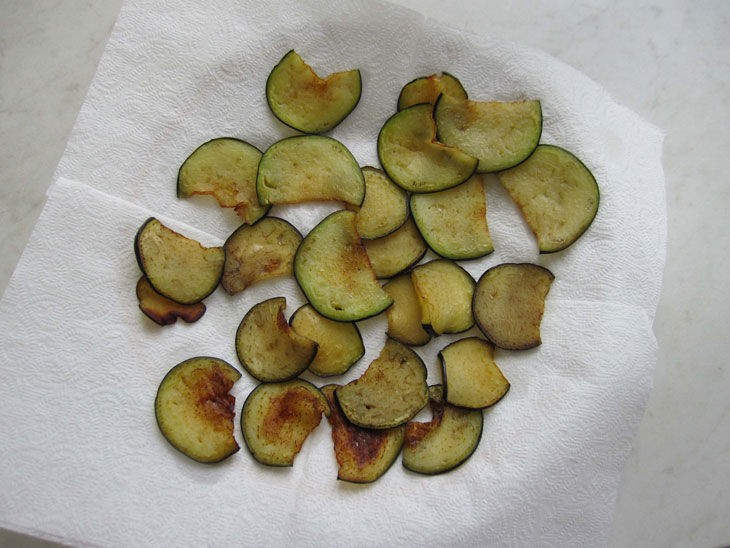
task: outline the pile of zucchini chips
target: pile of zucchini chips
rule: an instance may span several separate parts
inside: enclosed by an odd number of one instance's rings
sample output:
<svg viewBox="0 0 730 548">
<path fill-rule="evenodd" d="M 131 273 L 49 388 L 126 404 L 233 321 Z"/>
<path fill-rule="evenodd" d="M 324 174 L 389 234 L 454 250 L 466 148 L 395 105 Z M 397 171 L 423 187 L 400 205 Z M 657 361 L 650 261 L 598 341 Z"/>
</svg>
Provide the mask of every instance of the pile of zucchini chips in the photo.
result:
<svg viewBox="0 0 730 548">
<path fill-rule="evenodd" d="M 498 403 L 511 387 L 494 360 L 495 347 L 519 351 L 539 345 L 544 303 L 554 277 L 550 271 L 536 264 L 502 264 L 485 271 L 477 282 L 457 261 L 485 256 L 494 250 L 487 223 L 483 173 L 495 173 L 535 234 L 541 253 L 557 252 L 572 244 L 590 226 L 599 205 L 599 190 L 593 175 L 573 154 L 556 146 L 541 144 L 542 114 L 540 101 L 488 102 L 470 100 L 458 79 L 447 73 L 418 78 L 403 86 L 395 112 L 383 125 L 376 142 L 380 167 L 360 167 L 346 145 L 324 134 L 341 122 L 358 104 L 362 90 L 360 70 L 340 71 L 322 79 L 292 49 L 272 70 L 265 85 L 268 106 L 279 121 L 303 133 L 274 143 L 263 152 L 243 141 L 225 136 L 200 145 L 181 165 L 177 182 L 178 198 L 211 194 L 222 207 L 233 208 L 243 222 L 221 247 L 208 248 L 150 218 L 137 231 L 133 245 L 142 274 L 136 289 L 141 310 L 156 323 L 195 322 L 206 312 L 203 300 L 220 285 L 231 296 L 268 277 L 293 275 L 308 302 L 287 318 L 285 297 L 274 297 L 252 306 L 240 322 L 234 344 L 242 369 L 260 383 L 249 393 L 239 416 L 246 446 L 256 460 L 270 466 L 291 466 L 304 441 L 325 416 L 330 424 L 340 480 L 368 483 L 382 476 L 401 453 L 404 467 L 422 474 L 439 474 L 466 462 L 481 440 L 483 409 Z M 234 435 L 235 399 L 229 392 L 242 373 L 225 361 L 212 357 L 193 357 L 173 367 L 161 381 L 154 405 L 161 434 L 176 448 L 198 462 L 219 462 L 240 450 Z M 380 353 L 360 378 L 344 385 L 333 383 L 318 387 L 299 377 L 306 370 L 322 378 L 344 375 L 366 352 L 356 322 L 383 313 L 387 314 L 387 339 Z M 344 201 L 344 208 L 329 215 L 304 236 L 287 221 L 267 215 L 271 206 L 309 201 Z M 459 339 L 440 350 L 441 384 L 428 385 L 426 364 L 413 349 L 441 334 L 466 332 L 476 324 L 484 336 Z M 432 411 L 429 423 L 413 420 L 427 406 Z M 420 264 L 428 248 L 440 258 Z"/>
</svg>

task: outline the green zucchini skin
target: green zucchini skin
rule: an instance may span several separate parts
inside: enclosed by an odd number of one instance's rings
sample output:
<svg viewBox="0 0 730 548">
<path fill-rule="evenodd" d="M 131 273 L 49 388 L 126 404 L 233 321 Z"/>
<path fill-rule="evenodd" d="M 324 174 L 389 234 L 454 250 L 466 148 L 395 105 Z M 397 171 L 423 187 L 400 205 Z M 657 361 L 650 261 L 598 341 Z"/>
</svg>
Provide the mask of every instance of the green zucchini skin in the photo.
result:
<svg viewBox="0 0 730 548">
<path fill-rule="evenodd" d="M 448 72 L 444 71 L 439 75 L 435 74 L 415 78 L 404 85 L 398 97 L 397 106 L 398 111 L 418 103 L 428 101 L 420 101 L 412 102 L 408 96 L 409 92 L 415 87 L 422 83 L 428 85 L 428 82 L 435 81 L 437 85 L 442 91 L 429 102 L 433 104 L 440 94 L 446 92 L 445 86 L 450 87 L 449 92 L 452 96 L 459 98 L 468 99 L 468 95 L 466 91 L 458 78 Z M 451 84 L 450 86 L 442 84 L 448 80 Z"/>
</svg>

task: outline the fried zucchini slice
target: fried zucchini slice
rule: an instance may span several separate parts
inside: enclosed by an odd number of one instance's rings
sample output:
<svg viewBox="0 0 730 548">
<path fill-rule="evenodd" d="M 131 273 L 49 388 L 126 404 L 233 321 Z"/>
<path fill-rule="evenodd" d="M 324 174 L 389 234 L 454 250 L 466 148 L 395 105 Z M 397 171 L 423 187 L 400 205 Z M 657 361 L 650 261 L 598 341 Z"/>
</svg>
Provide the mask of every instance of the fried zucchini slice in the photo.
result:
<svg viewBox="0 0 730 548">
<path fill-rule="evenodd" d="M 430 422 L 423 423 L 414 421 L 407 424 L 406 428 L 402 462 L 405 468 L 418 473 L 434 475 L 450 471 L 466 461 L 475 451 L 481 439 L 483 428 L 483 414 L 481 409 L 474 410 L 459 408 L 444 402 L 441 385 L 431 386 L 429 403 L 433 416 Z"/>
<path fill-rule="evenodd" d="M 256 186 L 259 202 L 264 205 L 275 204 L 290 204 L 311 201 L 343 201 L 349 204 L 359 206 L 363 201 L 365 193 L 364 176 L 357 162 L 349 150 L 340 142 L 329 137 L 312 135 L 285 138 L 271 145 L 264 153 L 259 165 Z"/>
<path fill-rule="evenodd" d="M 232 295 L 241 291 L 258 281 L 268 278 L 293 275 L 293 260 L 297 249 L 302 240 L 302 236 L 296 228 L 285 220 L 274 217 L 264 217 L 252 225 L 243 225 L 233 232 L 224 244 L 225 260 L 221 284 L 225 291 Z"/>
<path fill-rule="evenodd" d="M 434 107 L 434 118 L 436 122 L 438 139 L 445 144 L 457 147 L 471 156 L 479 159 L 478 172 L 482 173 L 499 171 L 515 166 L 527 158 L 537 147 L 542 131 L 542 115 L 540 101 L 536 100 L 508 102 L 482 102 L 455 99 L 442 94 Z"/>
<path fill-rule="evenodd" d="M 443 72 L 441 75 L 433 74 L 429 76 L 417 78 L 406 84 L 402 89 L 399 95 L 397 109 L 402 110 L 407 107 L 422 103 L 428 103 L 433 104 L 442 93 L 458 99 L 467 99 L 467 93 L 458 79 L 447 72 Z"/>
<path fill-rule="evenodd" d="M 285 382 L 263 383 L 254 388 L 245 401 L 241 415 L 241 428 L 246 446 L 254 458 L 260 463 L 272 466 L 292 466 L 296 456 L 300 451 L 307 437 L 321 422 L 322 414 L 329 415 L 330 411 L 327 401 L 320 391 L 312 384 L 302 379 L 296 379 Z"/>
<path fill-rule="evenodd" d="M 365 197 L 360 207 L 347 205 L 347 209 L 357 212 L 357 229 L 361 239 L 374 239 L 383 237 L 395 231 L 405 222 L 409 215 L 408 206 L 408 194 L 402 189 L 393 183 L 382 170 L 367 166 L 362 169 L 365 182 Z"/>
<path fill-rule="evenodd" d="M 405 423 L 416 415 L 425 405 L 428 399 L 427 370 L 423 361 L 413 350 L 393 339 L 388 338 L 378 358 L 372 362 L 361 377 L 334 391 L 342 411 L 349 421 L 361 427 L 380 429 L 393 428 Z"/>
<path fill-rule="evenodd" d="M 139 280 L 136 287 L 136 293 L 139 303 L 139 307 L 145 315 L 160 325 L 168 325 L 176 323 L 177 318 L 181 318 L 188 323 L 193 323 L 202 317 L 206 310 L 205 303 L 201 302 L 189 305 L 185 305 L 177 303 L 161 295 L 153 289 L 146 278 L 143 275 Z"/>
<path fill-rule="evenodd" d="M 316 342 L 318 347 L 315 357 L 308 367 L 309 371 L 319 376 L 330 376 L 343 374 L 349 370 L 365 353 L 364 343 L 360 331 L 355 323 L 334 321 L 321 315 L 309 304 L 305 304 L 292 314 L 289 323 L 295 332 Z"/>
<path fill-rule="evenodd" d="M 583 163 L 571 153 L 559 147 L 551 145 L 540 145 L 529 158 L 517 166 L 498 174 L 501 183 L 519 207 L 528 225 L 536 236 L 540 253 L 551 253 L 563 250 L 577 240 L 591 224 L 599 208 L 599 188 L 593 175 Z"/>
<path fill-rule="evenodd" d="M 349 422 L 341 410 L 334 394 L 335 389 L 340 385 L 331 384 L 325 386 L 320 389 L 327 399 L 330 406 L 331 412 L 328 418 L 331 428 L 335 454 L 338 464 L 338 474 L 337 479 L 355 483 L 367 483 L 375 481 L 388 470 L 399 454 L 403 445 L 405 426 L 379 430 L 362 428 Z"/>
<path fill-rule="evenodd" d="M 282 297 L 275 297 L 254 305 L 243 318 L 237 330 L 235 341 L 237 355 L 244 368 L 255 378 L 263 382 L 277 382 L 292 379 L 304 371 L 312 361 L 317 351 L 317 343 L 297 333 L 289 326 L 283 312 L 286 306 L 286 299 Z"/>
<path fill-rule="evenodd" d="M 285 124 L 303 133 L 314 134 L 323 133 L 332 129 L 348 116 L 357 105 L 360 99 L 362 87 L 361 75 L 358 69 L 333 73 L 325 78 L 320 78 L 310 66 L 306 64 L 295 51 L 291 49 L 271 71 L 266 84 L 266 100 L 273 114 Z"/>
<path fill-rule="evenodd" d="M 476 336 L 455 341 L 439 352 L 444 390 L 444 398 L 449 404 L 461 407 L 476 409 L 488 407 L 498 402 L 509 390 L 510 384 L 504 376 L 494 360 L 494 345 Z"/>
<path fill-rule="evenodd" d="M 459 333 L 467 330 L 475 324 L 472 312 L 472 299 L 475 285 L 475 281 L 468 272 L 451 260 L 443 259 L 438 259 L 415 267 L 411 272 L 412 282 L 421 307 L 421 323 L 430 325 L 434 332 L 438 335 L 445 333 Z"/>
<path fill-rule="evenodd" d="M 467 180 L 474 172 L 479 161 L 458 148 L 449 146 L 436 141 L 436 126 L 432 117 L 432 106 L 428 104 L 418 104 L 400 111 L 388 119 L 379 133 L 377 148 L 380 162 L 384 170 L 396 184 L 408 191 L 415 192 L 434 192 L 455 186 Z"/>
<path fill-rule="evenodd" d="M 544 311 L 545 300 L 555 276 L 547 269 L 538 265 L 526 263 L 505 263 L 489 269 L 482 275 L 475 288 L 473 300 L 473 313 L 477 324 L 486 337 L 496 346 L 504 349 L 517 350 L 532 348 L 541 344 L 540 327 Z"/>
<path fill-rule="evenodd" d="M 263 206 L 259 204 L 256 192 L 256 180 L 259 162 L 263 153 L 257 148 L 242 140 L 229 137 L 224 137 L 211 140 L 199 146 L 185 161 L 179 169 L 177 181 L 177 194 L 179 198 L 186 198 L 197 194 L 213 196 L 222 208 L 233 208 L 245 223 L 252 224 L 265 215 L 270 206 Z"/>
<path fill-rule="evenodd" d="M 134 241 L 135 254 L 140 268 L 152 287 L 163 296 L 182 304 L 192 304 L 201 301 L 216 289 L 222 275 L 224 260 L 224 253 L 222 247 L 205 248 L 197 241 L 186 237 L 166 227 L 158 219 L 150 218 L 139 228 Z"/>
<path fill-rule="evenodd" d="M 422 259 L 429 247 L 422 237 L 410 216 L 401 227 L 391 234 L 375 240 L 365 240 L 363 243 L 376 277 L 380 279 L 392 277 L 404 271 Z"/>
<path fill-rule="evenodd" d="M 154 406 L 157 423 L 163 436 L 177 449 L 194 460 L 206 463 L 218 462 L 239 451 L 239 446 L 234 437 L 234 415 L 235 399 L 229 392 L 235 382 L 241 377 L 241 373 L 225 361 L 211 357 L 195 357 L 181 362 L 171 369 L 163 379 L 158 389 Z"/>
<path fill-rule="evenodd" d="M 486 216 L 486 201 L 482 176 L 475 175 L 461 185 L 439 192 L 424 194 L 412 194 L 410 198 L 410 206 L 413 218 L 420 233 L 433 251 L 443 257 L 457 260 L 478 258 L 493 252 L 494 248 L 488 228 Z"/>
<path fill-rule="evenodd" d="M 377 281 L 366 252 L 356 230 L 356 215 L 353 211 L 341 210 L 329 215 L 310 231 L 298 248 L 294 262 L 294 275 L 304 294 L 317 312 L 328 318 L 338 321 L 356 321 L 379 314 L 392 304 L 392 300 L 383 290 Z"/>
<path fill-rule="evenodd" d="M 413 286 L 410 273 L 405 273 L 396 277 L 384 285 L 384 289 L 393 299 L 393 305 L 387 309 L 388 324 L 387 335 L 392 338 L 404 344 L 411 346 L 423 346 L 431 340 L 431 335 L 423 326 L 421 322 L 421 306 Z"/>
</svg>

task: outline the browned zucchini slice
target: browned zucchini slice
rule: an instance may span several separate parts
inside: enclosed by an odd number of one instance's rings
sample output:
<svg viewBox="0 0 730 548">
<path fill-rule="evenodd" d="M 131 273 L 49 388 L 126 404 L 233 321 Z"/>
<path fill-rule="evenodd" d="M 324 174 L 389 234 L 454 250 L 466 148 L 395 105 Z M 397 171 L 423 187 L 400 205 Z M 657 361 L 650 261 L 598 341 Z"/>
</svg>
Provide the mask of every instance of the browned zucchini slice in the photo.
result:
<svg viewBox="0 0 730 548">
<path fill-rule="evenodd" d="M 347 209 L 357 211 L 357 229 L 361 239 L 373 239 L 383 237 L 393 232 L 403 224 L 408 216 L 408 196 L 406 192 L 391 181 L 383 171 L 369 166 L 362 168 L 365 181 L 365 197 L 360 207 L 347 205 Z"/>
<path fill-rule="evenodd" d="M 396 459 L 403 445 L 405 425 L 389 429 L 379 430 L 362 428 L 349 422 L 342 412 L 335 398 L 334 391 L 340 385 L 331 384 L 325 386 L 320 389 L 328 401 L 331 411 L 328 420 L 331 426 L 335 455 L 339 466 L 337 479 L 355 483 L 367 483 L 375 481 L 385 473 Z"/>
<path fill-rule="evenodd" d="M 472 312 L 472 300 L 475 284 L 474 280 L 468 272 L 451 260 L 439 259 L 415 267 L 411 272 L 411 276 L 415 291 L 421 306 L 421 322 L 430 325 L 434 332 L 438 335 L 445 333 L 459 333 L 467 330 L 475 324 Z"/>
<path fill-rule="evenodd" d="M 308 366 L 309 371 L 319 376 L 329 376 L 343 374 L 363 356 L 365 352 L 364 344 L 360 331 L 355 323 L 334 321 L 321 315 L 310 305 L 306 304 L 293 313 L 289 321 L 290 325 L 297 333 L 314 341 L 319 345 L 313 361 Z"/>
<path fill-rule="evenodd" d="M 410 216 L 401 227 L 394 232 L 382 238 L 374 240 L 367 240 L 363 242 L 369 259 L 376 277 L 380 279 L 393 277 L 415 264 L 424 256 L 428 247 Z"/>
<path fill-rule="evenodd" d="M 362 376 L 335 391 L 338 402 L 344 414 L 352 423 L 365 428 L 383 429 L 396 427 L 408 421 L 422 409 L 428 400 L 428 387 L 426 383 L 427 372 L 424 362 L 413 350 L 393 339 L 388 338 L 378 358 L 372 362 Z"/>
<path fill-rule="evenodd" d="M 473 312 L 477 324 L 488 339 L 497 347 L 514 350 L 528 349 L 541 344 L 540 326 L 544 310 L 545 299 L 555 276 L 545 268 L 534 264 L 522 263 L 505 263 L 487 270 L 481 277 L 476 286 L 473 299 Z"/>
<path fill-rule="evenodd" d="M 454 259 L 470 259 L 485 256 L 494 250 L 486 219 L 486 201 L 482 176 L 476 175 L 460 185 L 440 192 L 424 194 L 412 194 L 410 200 L 410 205 L 413 218 L 419 231 L 432 250 L 442 257 Z"/>
<path fill-rule="evenodd" d="M 178 450 L 197 461 L 208 463 L 218 462 L 226 458 L 239 450 L 239 446 L 234 437 L 234 416 L 235 398 L 228 393 L 234 384 L 241 376 L 240 372 L 221 359 L 209 357 L 196 357 L 184 361 L 172 368 L 166 375 L 159 386 L 155 401 L 155 414 L 158 425 L 164 437 Z"/>
<path fill-rule="evenodd" d="M 384 285 L 384 290 L 393 298 L 394 304 L 387 309 L 388 325 L 387 335 L 404 344 L 412 346 L 423 346 L 431 340 L 431 335 L 423 326 L 421 319 L 421 306 L 413 286 L 410 273 L 405 273 L 396 277 Z"/>
<path fill-rule="evenodd" d="M 436 141 L 436 126 L 431 114 L 432 108 L 431 104 L 419 104 L 407 108 L 398 112 L 386 121 L 379 134 L 377 148 L 381 165 L 390 178 L 399 186 L 411 192 L 434 192 L 455 186 L 467 180 L 475 171 L 478 161 L 458 148 L 448 146 Z"/>
<path fill-rule="evenodd" d="M 364 177 L 359 165 L 348 149 L 341 143 L 329 137 L 313 135 L 287 137 L 271 145 L 264 153 L 259 165 L 256 185 L 259 202 L 264 205 L 273 204 L 289 204 L 310 201 L 340 201 L 359 206 L 364 199 L 365 189 Z"/>
<path fill-rule="evenodd" d="M 285 124 L 304 133 L 316 134 L 329 131 L 346 118 L 359 102 L 362 86 L 360 71 L 358 69 L 333 73 L 323 79 L 318 76 L 310 66 L 305 63 L 295 51 L 291 50 L 281 60 L 270 73 L 266 85 L 266 94 L 267 102 L 273 114 Z"/>
<path fill-rule="evenodd" d="M 135 252 L 139 266 L 153 288 L 162 295 L 180 304 L 191 304 L 201 301 L 216 289 L 222 275 L 224 260 L 224 253 L 222 247 L 205 248 L 198 242 L 173 231 L 154 218 L 150 218 L 141 226 L 136 235 L 134 243 Z"/>
<path fill-rule="evenodd" d="M 254 305 L 244 317 L 237 330 L 235 341 L 237 355 L 244 368 L 255 378 L 264 382 L 274 382 L 292 379 L 304 371 L 312 361 L 317 351 L 317 343 L 295 332 L 288 324 L 283 312 L 286 306 L 285 297 L 275 297 Z"/>
<path fill-rule="evenodd" d="M 599 188 L 593 175 L 579 159 L 564 149 L 551 145 L 540 145 L 530 157 L 521 164 L 498 175 L 501 183 L 519 207 L 528 225 L 536 236 L 541 254 L 563 250 L 577 240 L 591 224 L 597 212 L 599 204 Z"/>
<path fill-rule="evenodd" d="M 293 259 L 302 237 L 298 230 L 285 220 L 273 217 L 266 217 L 251 225 L 243 225 L 233 232 L 224 244 L 225 262 L 221 285 L 230 295 L 241 291 L 256 282 L 271 277 L 293 275 Z"/>
<path fill-rule="evenodd" d="M 426 423 L 416 422 L 409 422 L 406 426 L 402 463 L 407 469 L 419 473 L 433 475 L 450 471 L 466 461 L 475 451 L 481 439 L 483 428 L 483 414 L 481 409 L 472 410 L 455 407 L 443 401 L 441 386 L 431 386 L 429 403 L 433 416 L 432 420 Z"/>
<path fill-rule="evenodd" d="M 341 210 L 329 215 L 308 233 L 297 250 L 294 262 L 294 273 L 297 281 L 308 300 L 317 311 L 324 316 L 337 321 L 357 321 L 380 313 L 392 304 L 392 300 L 383 290 L 376 278 L 355 226 L 356 215 L 353 211 Z"/>
<path fill-rule="evenodd" d="M 445 144 L 458 147 L 467 154 L 479 159 L 478 172 L 482 173 L 503 170 L 518 164 L 527 158 L 537 147 L 542 131 L 542 115 L 540 102 L 536 100 L 507 102 L 482 102 L 455 99 L 442 94 L 434 108 L 434 116 L 438 130 L 438 139 Z"/>
<path fill-rule="evenodd" d="M 151 319 L 160 325 L 167 325 L 174 324 L 178 318 L 182 318 L 186 323 L 193 323 L 202 317 L 206 310 L 205 303 L 201 302 L 189 305 L 185 305 L 177 303 L 161 295 L 155 291 L 143 275 L 139 280 L 136 287 L 136 294 L 139 302 L 139 306 L 143 313 Z"/>
<path fill-rule="evenodd" d="M 433 104 L 442 93 L 458 99 L 467 99 L 467 93 L 458 79 L 447 72 L 443 72 L 441 75 L 433 74 L 429 76 L 416 78 L 404 86 L 401 91 L 398 100 L 398 110 L 422 103 L 429 103 Z"/>
<path fill-rule="evenodd" d="M 262 155 L 260 150 L 246 142 L 235 138 L 225 137 L 211 140 L 199 146 L 184 162 L 178 172 L 177 185 L 177 193 L 179 198 L 186 198 L 196 194 L 210 195 L 216 199 L 221 207 L 234 209 L 245 223 L 252 224 L 265 215 L 270 206 L 263 206 L 259 204 L 256 192 L 256 180 L 259 162 Z"/>
<path fill-rule="evenodd" d="M 510 384 L 504 376 L 494 360 L 494 345 L 476 336 L 455 341 L 439 352 L 445 396 L 445 400 L 452 405 L 474 409 L 488 407 L 499 401 L 509 390 Z"/>
<path fill-rule="evenodd" d="M 301 379 L 296 379 L 285 382 L 271 383 L 263 383 L 254 388 L 245 401 L 241 415 L 241 428 L 246 446 L 257 461 L 270 466 L 292 466 L 295 458 L 307 437 L 321 422 L 322 414 L 329 415 L 330 411 L 326 399 L 314 385 Z"/>
</svg>

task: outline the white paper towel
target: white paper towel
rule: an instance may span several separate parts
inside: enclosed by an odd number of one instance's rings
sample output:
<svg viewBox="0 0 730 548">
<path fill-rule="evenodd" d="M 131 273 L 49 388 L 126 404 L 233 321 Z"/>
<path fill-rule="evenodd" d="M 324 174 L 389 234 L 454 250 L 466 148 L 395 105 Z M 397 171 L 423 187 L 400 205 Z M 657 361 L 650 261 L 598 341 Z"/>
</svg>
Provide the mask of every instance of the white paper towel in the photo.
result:
<svg viewBox="0 0 730 548">
<path fill-rule="evenodd" d="M 607 542 L 618 481 L 648 395 L 657 350 L 651 327 L 660 291 L 666 239 L 666 206 L 661 165 L 662 135 L 629 111 L 614 104 L 602 89 L 575 71 L 544 54 L 445 27 L 402 8 L 371 2 L 255 2 L 219 0 L 198 4 L 137 0 L 125 3 L 60 165 L 43 213 L 0 304 L 0 440 L 0 526 L 78 545 L 293 545 L 596 546 Z M 262 149 L 293 132 L 274 119 L 266 107 L 263 89 L 270 68 L 292 47 L 321 74 L 359 66 L 364 80 L 363 98 L 354 112 L 330 134 L 347 145 L 362 165 L 377 165 L 375 143 L 380 126 L 393 112 L 400 87 L 412 78 L 446 70 L 458 76 L 473 99 L 541 98 L 545 120 L 542 142 L 568 147 L 594 171 L 601 189 L 601 206 L 594 224 L 575 246 L 555 255 L 538 256 L 535 243 L 514 206 L 493 179 L 488 178 L 488 219 L 497 250 L 487 258 L 462 263 L 476 279 L 488 267 L 506 261 L 533 261 L 547 266 L 557 275 L 546 304 L 542 347 L 524 352 L 497 351 L 496 360 L 513 386 L 507 397 L 485 415 L 485 433 L 478 449 L 468 463 L 443 476 L 425 477 L 407 472 L 397 464 L 375 484 L 359 486 L 336 481 L 336 466 L 326 422 L 313 433 L 291 469 L 272 469 L 256 463 L 244 449 L 218 466 L 199 465 L 175 451 L 157 431 L 152 406 L 158 383 L 173 364 L 195 355 L 214 355 L 239 367 L 232 344 L 239 321 L 252 304 L 275 295 L 287 296 L 289 314 L 305 301 L 292 279 L 269 280 L 231 298 L 219 289 L 205 301 L 209 310 L 199 322 L 159 328 L 139 312 L 133 290 L 139 274 L 132 250 L 133 233 L 150 214 L 205 245 L 219 245 L 236 226 L 237 218 L 204 197 L 178 201 L 174 181 L 181 161 L 204 140 L 223 135 L 241 137 Z M 368 353 L 341 381 L 357 378 L 377 355 L 384 341 L 385 318 L 360 322 Z M 306 204 L 273 209 L 305 232 L 336 205 Z M 441 382 L 435 354 L 450 342 L 473 332 L 441 337 L 417 351 L 427 363 L 430 383 Z M 234 388 L 238 410 L 254 383 L 246 373 Z"/>
</svg>

